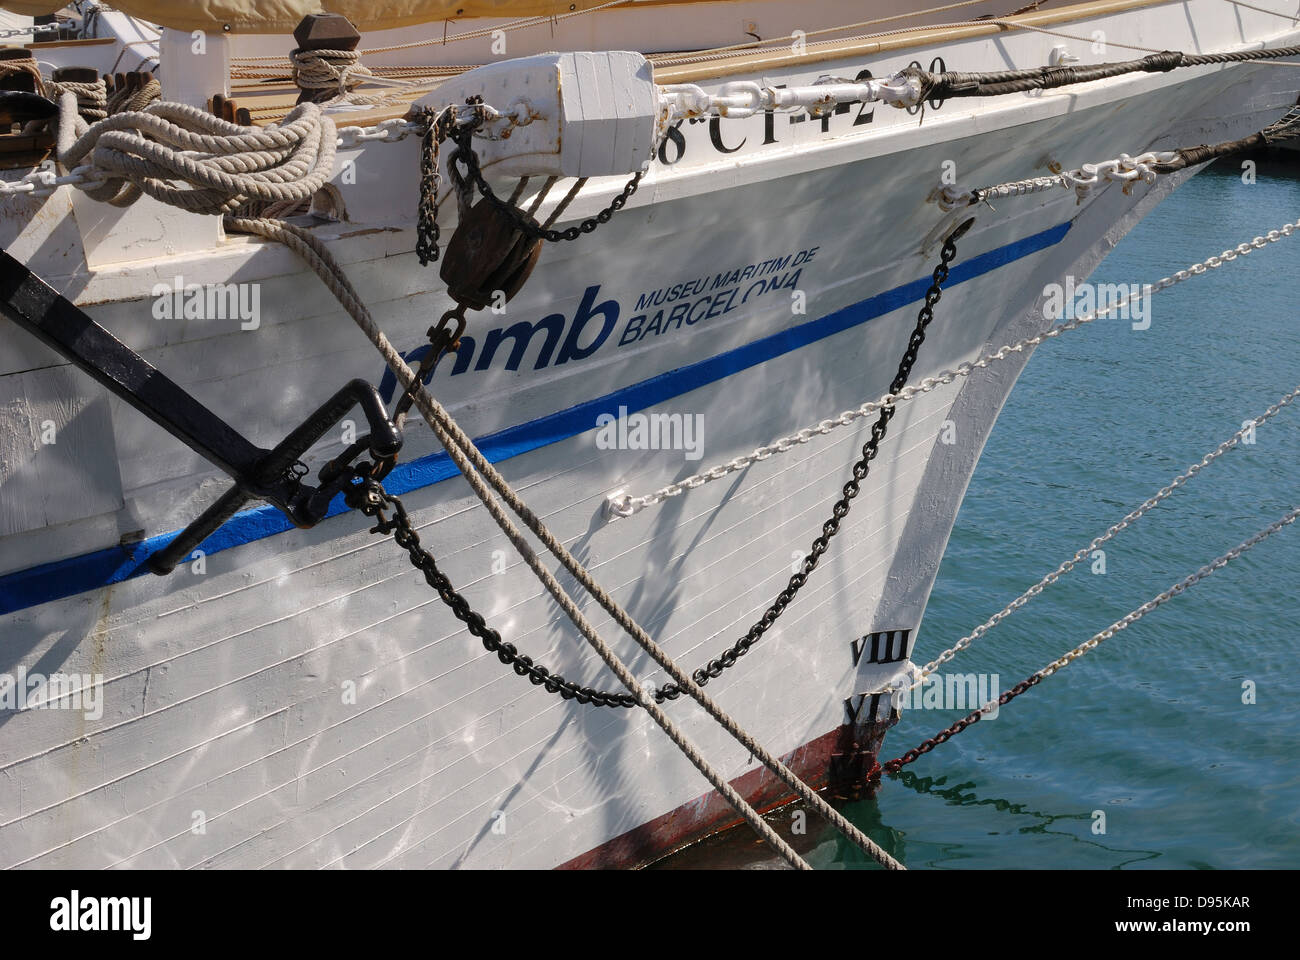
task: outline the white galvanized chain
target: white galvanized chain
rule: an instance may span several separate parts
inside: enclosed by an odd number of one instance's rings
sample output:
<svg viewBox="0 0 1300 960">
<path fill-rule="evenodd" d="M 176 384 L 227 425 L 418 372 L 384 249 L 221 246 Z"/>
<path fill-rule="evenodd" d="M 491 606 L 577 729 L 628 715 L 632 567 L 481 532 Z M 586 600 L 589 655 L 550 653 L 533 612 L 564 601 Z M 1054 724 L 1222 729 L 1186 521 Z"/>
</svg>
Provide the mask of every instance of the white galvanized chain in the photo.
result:
<svg viewBox="0 0 1300 960">
<path fill-rule="evenodd" d="M 930 199 L 934 200 L 947 215 L 922 239 L 921 250 L 927 253 L 969 215 L 968 208 L 982 202 L 992 207 L 990 200 L 1030 195 L 1062 188 L 1075 191 L 1078 205 L 1096 188 L 1114 182 L 1120 182 L 1124 193 L 1129 196 L 1137 182 L 1153 184 L 1160 175 L 1151 164 L 1172 163 L 1179 155 L 1172 151 L 1149 151 L 1135 157 L 1124 153 L 1117 158 L 1097 163 L 1086 163 L 1071 171 L 1058 171 L 1053 174 L 1013 181 L 973 190 L 964 190 L 952 185 L 932 193 Z"/>
<path fill-rule="evenodd" d="M 90 164 L 84 164 L 76 167 L 67 174 L 60 175 L 49 165 L 43 166 L 29 173 L 19 180 L 9 181 L 0 180 L 0 196 L 10 196 L 27 195 L 37 198 L 49 197 L 60 186 L 65 185 L 97 187 L 105 182 Z"/>
<path fill-rule="evenodd" d="M 874 79 L 855 82 L 824 76 L 811 85 L 780 88 L 751 81 L 739 81 L 723 84 L 716 93 L 709 93 L 696 84 L 659 85 L 660 122 L 666 124 L 689 118 L 711 115 L 740 120 L 767 111 L 793 111 L 806 110 L 815 117 L 831 111 L 839 104 L 881 101 L 906 106 L 920 95 L 920 83 L 916 79 L 898 75 L 888 79 Z"/>
<path fill-rule="evenodd" d="M 881 765 L 882 770 L 891 774 L 899 773 L 902 768 L 968 728 L 985 716 L 995 715 L 998 710 L 1026 691 L 1065 667 L 1168 601 L 1225 566 L 1296 519 L 1300 514 L 1300 508 L 1294 508 L 1279 519 L 1215 560 L 1185 578 L 1055 660 L 944 730 L 893 760 Z"/>
<path fill-rule="evenodd" d="M 351 148 L 367 142 L 398 142 L 413 134 L 421 134 L 422 126 L 418 123 L 401 118 L 391 118 L 368 127 L 356 126 L 337 127 L 338 143 L 339 148 Z"/>
<path fill-rule="evenodd" d="M 714 466 L 696 475 L 667 485 L 649 494 L 637 496 L 619 492 L 607 497 L 605 515 L 608 521 L 631 516 L 646 508 L 789 450 L 812 439 L 875 414 L 882 409 L 933 391 L 999 361 L 1122 309 L 1132 300 L 1144 298 L 1195 277 L 1294 234 L 1300 227 L 1300 222 L 1293 222 L 1238 245 L 1142 288 L 1139 294 L 1129 293 L 1104 307 L 1048 329 L 1041 333 L 1004 346 L 973 361 L 966 362 L 905 387 L 897 395 L 887 394 L 853 409 L 760 447 L 748 454 Z"/>
<path fill-rule="evenodd" d="M 1031 675 L 1040 680 L 1052 675 L 1098 646 L 1103 641 L 1110 638 L 1197 583 L 1223 568 L 1258 544 L 1300 517 L 1300 508 L 1293 508 L 1280 518 L 1224 554 L 1145 603 L 1091 638 Z"/>
<path fill-rule="evenodd" d="M 1213 462 L 1238 445 L 1247 434 L 1274 416 L 1300 396 L 1299 385 L 1254 419 L 1246 421 L 1238 431 L 1109 528 L 1006 606 L 924 666 L 910 684 L 905 681 L 897 685 L 897 689 L 920 686 L 930 675 L 1035 597 L 1087 559 L 1099 547 L 1109 541 L 1171 495 Z M 896 687 L 892 685 L 877 692 L 885 692 Z"/>
<path fill-rule="evenodd" d="M 1135 182 L 1154 183 L 1159 175 L 1150 164 L 1172 163 L 1180 156 L 1172 151 L 1149 152 L 1134 156 L 1123 153 L 1117 158 L 1097 163 L 1086 163 L 1073 170 L 1060 172 L 1050 175 L 1009 182 L 973 190 L 963 190 L 953 186 L 946 187 L 936 198 L 939 206 L 946 212 L 963 209 L 985 200 L 1036 193 L 1058 188 L 1074 190 L 1080 204 L 1092 190 L 1105 183 L 1120 182 L 1125 184 L 1125 192 L 1129 193 Z"/>
</svg>

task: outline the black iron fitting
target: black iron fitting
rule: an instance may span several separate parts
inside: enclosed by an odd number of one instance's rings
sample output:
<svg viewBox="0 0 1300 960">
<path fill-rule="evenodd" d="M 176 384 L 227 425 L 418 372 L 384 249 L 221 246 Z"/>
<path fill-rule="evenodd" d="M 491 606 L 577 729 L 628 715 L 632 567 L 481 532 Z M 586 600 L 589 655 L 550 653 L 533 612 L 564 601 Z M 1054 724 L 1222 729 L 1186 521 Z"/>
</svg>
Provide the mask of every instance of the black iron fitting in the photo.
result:
<svg viewBox="0 0 1300 960">
<path fill-rule="evenodd" d="M 174 436 L 232 478 L 235 485 L 146 562 L 154 574 L 166 575 L 250 500 L 264 500 L 282 511 L 296 527 L 309 528 L 324 519 L 332 499 L 365 477 L 386 475 L 402 446 L 402 433 L 389 417 L 375 386 L 357 378 L 348 382 L 272 449 L 259 448 L 6 252 L 0 251 L 0 312 L 83 371 L 102 386 Z M 370 430 L 320 470 L 318 487 L 302 482 L 307 470 L 298 460 L 355 406 L 360 406 Z M 353 463 L 365 451 L 374 462 Z"/>
</svg>

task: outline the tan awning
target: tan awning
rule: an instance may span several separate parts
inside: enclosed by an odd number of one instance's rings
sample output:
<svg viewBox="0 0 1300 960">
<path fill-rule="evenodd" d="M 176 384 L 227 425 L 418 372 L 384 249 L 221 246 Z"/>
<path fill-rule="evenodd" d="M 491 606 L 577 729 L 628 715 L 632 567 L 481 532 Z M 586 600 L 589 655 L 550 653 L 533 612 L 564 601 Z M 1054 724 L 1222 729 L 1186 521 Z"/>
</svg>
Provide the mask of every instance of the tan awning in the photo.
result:
<svg viewBox="0 0 1300 960">
<path fill-rule="evenodd" d="M 156 24 L 184 30 L 229 28 L 233 32 L 289 34 L 306 14 L 325 12 L 341 13 L 362 31 L 394 28 L 427 22 L 478 17 L 514 18 L 565 13 L 601 5 L 609 0 L 398 0 L 220 0 L 114 0 L 112 7 Z M 0 7 L 22 14 L 35 15 L 54 12 L 66 5 L 67 0 L 0 0 Z"/>
</svg>

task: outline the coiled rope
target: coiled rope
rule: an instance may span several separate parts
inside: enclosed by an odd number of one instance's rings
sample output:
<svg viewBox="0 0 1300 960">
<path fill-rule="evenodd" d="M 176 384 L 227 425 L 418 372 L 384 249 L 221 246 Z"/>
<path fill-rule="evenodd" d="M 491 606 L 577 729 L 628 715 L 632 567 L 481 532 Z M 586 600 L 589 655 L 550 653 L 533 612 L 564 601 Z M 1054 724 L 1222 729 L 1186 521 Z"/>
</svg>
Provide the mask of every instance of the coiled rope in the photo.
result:
<svg viewBox="0 0 1300 960">
<path fill-rule="evenodd" d="M 98 78 L 93 82 L 63 81 L 50 81 L 48 87 L 50 98 L 58 103 L 65 92 L 71 93 L 76 97 L 78 112 L 87 122 L 103 119 L 108 115 L 108 97 L 106 84 L 103 78 Z"/>
<path fill-rule="evenodd" d="M 143 193 L 160 201 L 194 213 L 221 214 L 233 212 L 251 201 L 279 202 L 309 200 L 333 175 L 336 134 L 333 121 L 314 103 L 299 104 L 280 124 L 266 127 L 241 127 L 186 104 L 159 102 L 140 110 L 115 114 L 88 126 L 77 114 L 77 100 L 71 93 L 65 93 L 60 103 L 58 154 L 60 162 L 70 169 L 85 163 L 103 183 L 82 186 L 90 197 L 119 206 L 130 205 Z"/>
<path fill-rule="evenodd" d="M 513 546 L 592 647 L 660 727 L 747 823 L 794 867 L 808 867 L 734 789 L 706 761 L 602 639 L 499 504 L 493 490 L 615 621 L 729 734 L 819 814 L 828 820 L 862 851 L 888 869 L 903 870 L 903 866 L 853 825 L 752 737 L 714 701 L 695 682 L 604 589 L 531 510 L 435 398 L 426 389 L 377 325 L 324 243 L 304 230 L 278 221 L 261 218 L 225 218 L 230 230 L 256 234 L 283 243 L 300 256 L 319 276 L 386 361 L 401 386 L 412 393 L 415 404 L 474 491 Z"/>
<path fill-rule="evenodd" d="M 293 83 L 304 90 L 327 90 L 336 89 L 339 97 L 345 96 L 355 87 L 373 76 L 370 70 L 360 62 L 359 51 L 326 49 L 310 50 L 298 48 L 290 52 Z"/>
<path fill-rule="evenodd" d="M 35 92 L 43 96 L 47 96 L 47 86 L 35 58 L 25 58 L 6 60 L 0 60 L 0 77 L 16 74 L 26 74 L 33 77 Z"/>
<path fill-rule="evenodd" d="M 109 114 L 143 110 L 153 102 L 161 99 L 161 83 L 155 78 L 151 77 L 141 87 L 134 89 L 126 85 L 114 91 L 112 95 L 108 97 L 106 108 Z"/>
</svg>

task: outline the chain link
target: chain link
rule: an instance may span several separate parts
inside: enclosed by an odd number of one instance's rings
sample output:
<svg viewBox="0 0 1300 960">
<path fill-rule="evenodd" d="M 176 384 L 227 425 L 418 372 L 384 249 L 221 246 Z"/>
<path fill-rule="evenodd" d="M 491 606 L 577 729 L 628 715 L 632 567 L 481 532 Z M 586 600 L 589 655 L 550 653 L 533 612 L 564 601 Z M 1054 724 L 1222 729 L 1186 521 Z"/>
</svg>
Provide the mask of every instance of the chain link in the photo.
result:
<svg viewBox="0 0 1300 960">
<path fill-rule="evenodd" d="M 1300 515 L 1300 508 L 1293 508 L 1283 516 L 1213 561 L 1207 564 L 1115 622 L 1105 629 L 1029 676 L 998 697 L 996 704 L 1000 707 L 1065 667 L 1184 591 L 1223 568 L 1259 543 L 1295 521 Z M 896 774 L 905 766 L 966 729 L 992 710 L 994 703 L 990 702 L 902 755 L 882 765 L 883 772 Z"/>
<path fill-rule="evenodd" d="M 400 118 L 392 118 L 368 127 L 351 126 L 337 128 L 337 146 L 341 148 L 350 148 L 366 142 L 399 142 L 414 134 L 423 134 L 426 128 L 423 122 Z"/>
<path fill-rule="evenodd" d="M 464 314 L 466 309 L 465 304 L 460 304 L 443 314 L 438 323 L 430 327 L 427 332 L 429 347 L 416 371 L 410 387 L 405 390 L 394 408 L 393 420 L 400 430 L 415 397 L 419 385 L 426 384 L 436 363 L 446 353 L 456 351 L 460 345 L 460 338 L 467 325 Z M 453 321 L 457 324 L 453 332 L 450 325 Z"/>
<path fill-rule="evenodd" d="M 1246 434 L 1264 423 L 1300 397 L 1300 387 L 1296 387 L 1260 415 L 1246 422 L 1242 428 L 1105 531 L 1006 606 L 923 667 L 911 688 L 919 686 L 942 665 L 954 659 L 956 655 L 1072 570 L 1077 564 L 1086 560 L 1094 550 L 1106 543 L 1166 499 L 1213 462 L 1238 445 Z"/>
<path fill-rule="evenodd" d="M 888 394 L 799 431 L 795 435 L 778 439 L 746 455 L 712 467 L 695 476 L 667 485 L 652 493 L 639 496 L 620 494 L 611 496 L 607 502 L 609 518 L 628 517 L 646 508 L 739 470 L 806 442 L 814 436 L 828 434 L 833 429 L 851 424 L 898 402 L 910 400 L 952 383 L 1011 355 L 1031 348 L 1118 311 L 1135 298 L 1133 294 L 1126 294 L 1114 303 L 1064 323 L 1056 325 L 1041 333 L 1004 346 L 971 362 L 967 362 L 906 387 L 896 394 Z M 1144 297 L 1171 287 L 1285 238 L 1291 237 L 1300 227 L 1300 222 L 1287 224 L 1191 266 L 1142 289 L 1137 297 Z"/>
<path fill-rule="evenodd" d="M 412 565 L 423 573 L 426 580 L 457 618 L 491 652 L 521 676 L 566 699 L 607 707 L 634 707 L 637 700 L 630 694 L 582 687 L 537 664 L 506 641 L 478 615 L 437 566 L 435 558 L 423 548 L 401 502 L 366 471 L 358 471 L 359 481 L 348 494 L 348 505 L 377 520 L 371 533 L 392 534 L 398 545 L 407 550 Z M 731 667 L 766 633 L 797 594 L 829 546 L 869 470 L 894 413 L 893 407 L 883 408 L 858 461 L 852 466 L 852 478 L 846 485 L 804 562 L 802 571 L 792 576 L 788 585 L 740 641 L 692 675 L 701 686 Z M 890 390 L 894 394 L 905 385 L 925 336 L 956 253 L 955 242 L 965 230 L 961 228 L 945 242 L 929 288 Z M 656 703 L 677 699 L 683 691 L 671 682 L 655 691 Z"/>
<path fill-rule="evenodd" d="M 580 235 L 593 233 L 601 224 L 608 223 L 616 212 L 622 209 L 637 189 L 645 173 L 645 169 L 637 171 L 606 207 L 593 216 L 562 230 L 548 229 L 537 224 L 528 216 L 513 205 L 497 196 L 485 180 L 472 145 L 473 127 L 462 125 L 450 135 L 457 147 L 448 166 L 452 177 L 459 182 L 468 182 L 477 188 L 483 197 L 507 214 L 516 228 L 525 236 L 553 243 L 576 240 Z M 466 173 L 463 179 L 457 167 L 458 161 L 465 165 Z"/>
<path fill-rule="evenodd" d="M 391 534 L 398 545 L 407 551 L 412 566 L 423 574 L 426 581 L 453 614 L 484 647 L 518 675 L 564 699 L 597 706 L 631 708 L 639 705 L 631 692 L 605 692 L 576 684 L 534 662 L 532 658 L 519 652 L 514 644 L 503 640 L 500 636 L 454 587 L 445 574 L 440 571 L 432 554 L 424 549 L 401 501 L 396 497 L 387 493 L 379 482 L 366 475 L 369 471 L 358 467 L 358 482 L 345 494 L 348 505 L 377 521 L 371 532 L 377 534 Z"/>
<path fill-rule="evenodd" d="M 440 167 L 440 146 L 447 138 L 456 119 L 455 111 L 448 108 L 437 111 L 426 107 L 421 118 L 423 122 L 421 150 L 421 174 L 417 212 L 417 230 L 416 255 L 422 267 L 439 260 L 440 229 L 437 222 L 438 208 L 438 198 L 442 181 Z"/>
<path fill-rule="evenodd" d="M 484 198 L 506 214 L 514 227 L 524 236 L 549 242 L 571 241 L 593 232 L 624 207 L 637 188 L 646 171 L 638 171 L 606 207 L 593 216 L 562 230 L 549 229 L 539 225 L 511 203 L 497 196 L 484 178 L 472 141 L 475 133 L 486 122 L 488 111 L 479 96 L 466 100 L 469 118 L 458 108 L 426 109 L 415 122 L 422 130 L 420 201 L 418 206 L 416 252 L 422 266 L 439 259 L 440 230 L 437 222 L 438 198 L 441 188 L 440 145 L 449 139 L 457 146 L 447 167 L 463 200 L 467 200 L 471 185 L 477 188 Z M 463 175 L 458 167 L 458 162 L 466 167 Z"/>
<path fill-rule="evenodd" d="M 895 412 L 894 405 L 883 406 L 870 430 L 871 436 L 863 447 L 860 459 L 851 466 L 852 478 L 843 486 L 841 498 L 833 505 L 830 518 L 823 524 L 822 534 L 815 538 L 801 565 L 802 569 L 791 576 L 786 586 L 741 639 L 692 675 L 696 683 L 703 686 L 732 666 L 764 636 L 794 599 L 818 564 L 859 492 Z M 955 241 L 970 227 L 968 222 L 960 227 L 944 241 L 939 263 L 933 271 L 932 283 L 927 291 L 914 328 L 889 390 L 891 395 L 899 392 L 905 385 L 915 363 L 927 329 L 934 317 L 933 310 L 942 296 L 942 286 L 948 278 L 950 265 L 956 255 Z M 655 691 L 655 701 L 674 700 L 683 693 L 678 685 L 670 683 Z"/>
<path fill-rule="evenodd" d="M 1084 163 L 1081 167 L 1067 171 L 1054 166 L 1055 175 L 1029 178 L 966 191 L 954 186 L 946 186 L 936 198 L 940 208 L 946 212 L 964 208 L 986 200 L 1032 194 L 1055 188 L 1073 189 L 1081 203 L 1092 190 L 1107 182 L 1120 182 L 1125 184 L 1125 192 L 1129 193 L 1133 182 L 1155 183 L 1159 172 L 1151 165 L 1170 163 L 1179 157 L 1175 151 L 1149 152 L 1135 156 L 1122 154 L 1117 158 L 1094 163 Z"/>
</svg>

